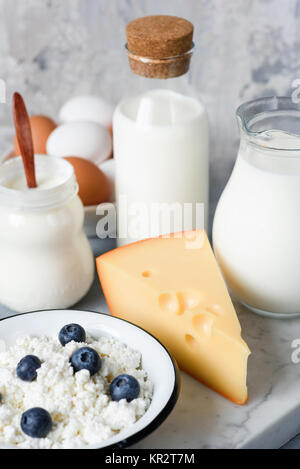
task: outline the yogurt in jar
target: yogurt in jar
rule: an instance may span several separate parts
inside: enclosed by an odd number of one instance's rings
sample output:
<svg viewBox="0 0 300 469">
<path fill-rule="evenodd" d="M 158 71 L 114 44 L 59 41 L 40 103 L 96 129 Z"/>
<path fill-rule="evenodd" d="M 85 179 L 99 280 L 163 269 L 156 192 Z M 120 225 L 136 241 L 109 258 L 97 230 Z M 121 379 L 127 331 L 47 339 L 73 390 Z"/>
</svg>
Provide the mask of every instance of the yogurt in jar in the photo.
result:
<svg viewBox="0 0 300 469">
<path fill-rule="evenodd" d="M 67 161 L 43 155 L 35 155 L 38 189 L 27 189 L 21 156 L 12 159 L 0 167 L 0 302 L 15 311 L 22 312 L 43 309 L 67 308 L 75 304 L 88 292 L 94 277 L 94 261 L 92 252 L 86 236 L 83 231 L 84 212 L 82 204 L 77 194 L 78 188 L 72 166 Z"/>
</svg>

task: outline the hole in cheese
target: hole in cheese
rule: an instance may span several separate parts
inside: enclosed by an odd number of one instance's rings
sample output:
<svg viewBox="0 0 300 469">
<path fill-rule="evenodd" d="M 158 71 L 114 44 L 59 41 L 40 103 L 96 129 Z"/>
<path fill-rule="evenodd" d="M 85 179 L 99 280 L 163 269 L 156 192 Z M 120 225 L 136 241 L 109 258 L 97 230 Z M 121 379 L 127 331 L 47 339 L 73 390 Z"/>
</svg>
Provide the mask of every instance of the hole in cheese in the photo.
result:
<svg viewBox="0 0 300 469">
<path fill-rule="evenodd" d="M 197 341 L 196 340 L 192 335 L 188 334 L 185 335 L 185 340 L 187 344 L 191 347 L 195 347 L 197 345 Z"/>
<path fill-rule="evenodd" d="M 142 272 L 142 276 L 145 278 L 149 278 L 151 276 L 151 272 L 148 270 L 146 270 Z"/>
<path fill-rule="evenodd" d="M 196 315 L 193 319 L 193 326 L 198 334 L 202 335 L 209 337 L 211 336 L 213 324 L 214 322 L 213 318 L 207 315 L 203 314 L 199 315 Z"/>
<path fill-rule="evenodd" d="M 175 293 L 164 293 L 159 296 L 159 305 L 161 310 L 166 313 L 172 313 L 180 315 L 183 312 L 177 296 Z"/>
<path fill-rule="evenodd" d="M 186 310 L 192 309 L 199 305 L 199 304 L 201 300 L 200 296 L 198 292 L 190 291 L 184 291 L 178 293 L 178 297 L 180 304 L 181 304 L 183 309 Z"/>
<path fill-rule="evenodd" d="M 220 305 L 216 304 L 209 306 L 205 308 L 207 312 L 212 314 L 216 316 L 219 316 L 223 314 L 223 310 Z"/>
</svg>

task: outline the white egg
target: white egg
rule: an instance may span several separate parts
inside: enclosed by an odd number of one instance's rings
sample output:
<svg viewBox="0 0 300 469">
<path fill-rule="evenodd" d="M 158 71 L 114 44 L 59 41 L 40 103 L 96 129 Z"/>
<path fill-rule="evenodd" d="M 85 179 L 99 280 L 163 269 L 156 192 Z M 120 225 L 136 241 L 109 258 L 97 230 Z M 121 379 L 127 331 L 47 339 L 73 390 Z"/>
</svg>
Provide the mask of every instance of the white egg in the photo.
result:
<svg viewBox="0 0 300 469">
<path fill-rule="evenodd" d="M 59 114 L 60 122 L 66 123 L 80 121 L 86 121 L 95 122 L 109 129 L 111 128 L 112 122 L 112 117 L 114 109 L 112 105 L 102 98 L 89 95 L 84 95 L 75 97 L 66 102 L 62 107 Z"/>
<path fill-rule="evenodd" d="M 110 134 L 107 129 L 97 123 L 89 122 L 73 122 L 58 126 L 49 136 L 46 147 L 48 154 L 59 157 L 74 156 L 85 158 L 93 162 L 98 165 L 110 156 L 112 152 L 112 139 Z"/>
<path fill-rule="evenodd" d="M 115 199 L 115 161 L 112 157 L 99 165 L 99 167 L 104 174 L 106 175 L 110 182 L 113 189 L 112 191 L 112 195 L 110 201 L 112 203 Z"/>
</svg>

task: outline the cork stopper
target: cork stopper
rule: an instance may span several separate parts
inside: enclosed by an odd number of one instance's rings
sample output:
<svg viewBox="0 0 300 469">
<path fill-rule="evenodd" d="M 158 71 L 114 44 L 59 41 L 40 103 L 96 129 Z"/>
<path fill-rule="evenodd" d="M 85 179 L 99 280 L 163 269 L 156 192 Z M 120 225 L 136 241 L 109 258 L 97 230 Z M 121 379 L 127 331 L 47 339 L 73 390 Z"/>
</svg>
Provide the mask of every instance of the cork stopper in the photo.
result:
<svg viewBox="0 0 300 469">
<path fill-rule="evenodd" d="M 130 22 L 127 26 L 127 46 L 130 65 L 133 72 L 139 75 L 151 78 L 168 78 L 178 76 L 187 72 L 189 68 L 193 45 L 193 25 L 185 19 L 173 16 L 160 16 L 158 15 L 139 18 Z"/>
</svg>

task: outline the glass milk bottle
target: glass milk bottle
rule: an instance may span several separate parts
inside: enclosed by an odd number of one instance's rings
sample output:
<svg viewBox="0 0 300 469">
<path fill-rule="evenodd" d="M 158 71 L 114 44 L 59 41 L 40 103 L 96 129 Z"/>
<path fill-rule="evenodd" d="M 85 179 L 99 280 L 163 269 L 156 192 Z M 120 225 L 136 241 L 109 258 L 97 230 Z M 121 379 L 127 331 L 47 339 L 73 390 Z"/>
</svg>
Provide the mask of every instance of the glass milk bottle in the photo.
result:
<svg viewBox="0 0 300 469">
<path fill-rule="evenodd" d="M 242 104 L 237 111 L 237 115 L 241 137 L 239 152 L 232 175 L 217 207 L 213 230 L 213 239 L 215 252 L 227 282 L 234 296 L 241 302 L 257 313 L 277 318 L 284 318 L 300 316 L 300 290 L 299 285 L 300 269 L 300 107 L 289 98 L 269 97 Z"/>
<path fill-rule="evenodd" d="M 208 156 L 209 138 L 207 114 L 205 108 L 188 82 L 187 73 L 189 69 L 193 48 L 193 25 L 184 19 L 167 16 L 153 16 L 137 19 L 128 24 L 126 50 L 131 68 L 130 87 L 130 96 L 121 101 L 115 112 L 113 121 L 114 143 L 114 154 L 116 165 L 116 197 L 118 212 L 118 244 L 122 245 L 144 238 L 186 229 L 207 227 L 208 217 L 208 204 L 209 174 Z"/>
<path fill-rule="evenodd" d="M 21 157 L 12 158 L 0 167 L 0 289 L 0 303 L 18 312 L 37 310 L 68 308 L 78 302 L 89 291 L 94 278 L 94 258 L 86 236 L 83 231 L 84 210 L 78 195 L 78 187 L 72 166 L 66 160 L 43 155 L 35 155 L 35 161 L 38 189 L 28 189 Z"/>
</svg>

